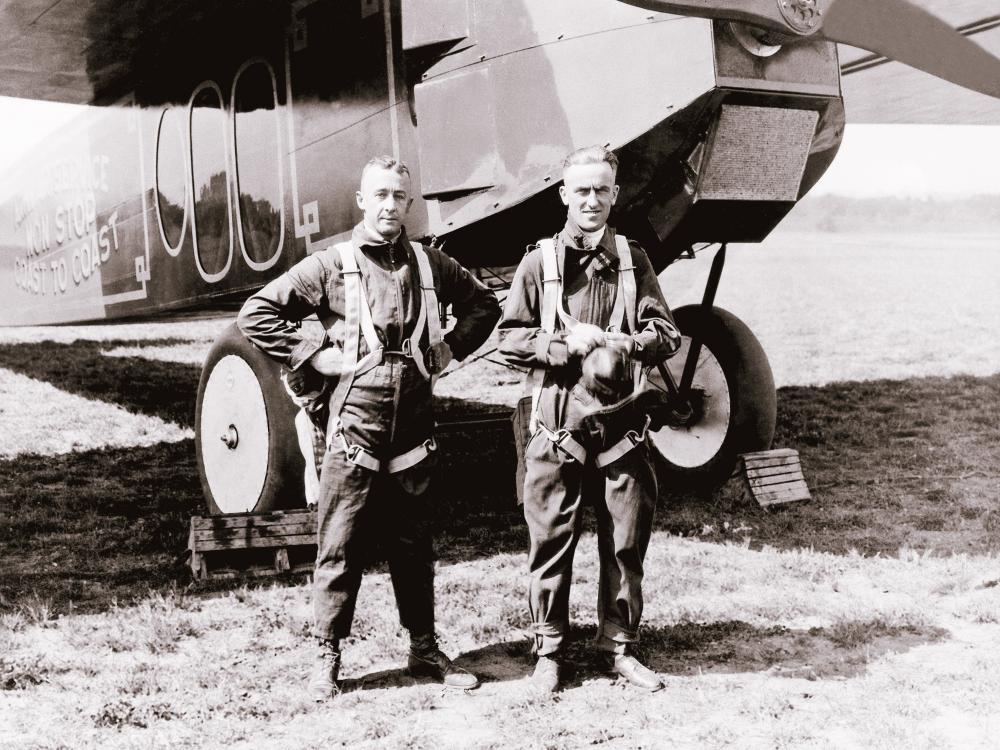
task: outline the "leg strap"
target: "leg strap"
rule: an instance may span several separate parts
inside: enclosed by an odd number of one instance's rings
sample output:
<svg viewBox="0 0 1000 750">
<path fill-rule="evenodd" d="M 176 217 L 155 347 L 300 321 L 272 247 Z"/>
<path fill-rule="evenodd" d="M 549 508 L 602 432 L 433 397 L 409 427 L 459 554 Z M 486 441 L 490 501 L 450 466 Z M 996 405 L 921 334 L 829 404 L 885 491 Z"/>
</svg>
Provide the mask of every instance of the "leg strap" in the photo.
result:
<svg viewBox="0 0 1000 750">
<path fill-rule="evenodd" d="M 642 428 L 641 433 L 634 430 L 628 431 L 623 438 L 611 447 L 597 455 L 595 462 L 599 468 L 603 468 L 615 462 L 630 452 L 636 447 L 645 441 L 651 421 L 651 417 L 646 415 L 645 423 Z"/>
<path fill-rule="evenodd" d="M 437 450 L 437 444 L 432 436 L 419 445 L 407 452 L 396 456 L 389 460 L 387 467 L 387 471 L 391 474 L 397 473 L 410 468 L 418 464 L 424 460 L 433 452 Z"/>
<path fill-rule="evenodd" d="M 348 443 L 343 428 L 343 424 L 339 418 L 331 416 L 330 423 L 332 427 L 327 439 L 328 450 L 332 450 L 339 444 L 348 460 L 371 471 L 378 472 L 381 468 L 381 461 L 361 445 Z"/>
<path fill-rule="evenodd" d="M 383 462 L 377 458 L 368 450 L 361 445 L 348 443 L 343 428 L 342 422 L 337 418 L 335 431 L 328 439 L 328 450 L 340 446 L 348 460 L 373 472 L 380 472 L 383 467 Z M 384 464 L 387 472 L 391 474 L 399 473 L 415 466 L 424 460 L 433 452 L 437 450 L 437 444 L 432 436 L 411 450 L 393 457 Z"/>
<path fill-rule="evenodd" d="M 569 431 L 564 429 L 554 432 L 549 429 L 539 421 L 536 424 L 537 429 L 560 449 L 571 458 L 581 464 L 586 463 L 587 453 L 583 445 L 574 439 Z"/>
</svg>

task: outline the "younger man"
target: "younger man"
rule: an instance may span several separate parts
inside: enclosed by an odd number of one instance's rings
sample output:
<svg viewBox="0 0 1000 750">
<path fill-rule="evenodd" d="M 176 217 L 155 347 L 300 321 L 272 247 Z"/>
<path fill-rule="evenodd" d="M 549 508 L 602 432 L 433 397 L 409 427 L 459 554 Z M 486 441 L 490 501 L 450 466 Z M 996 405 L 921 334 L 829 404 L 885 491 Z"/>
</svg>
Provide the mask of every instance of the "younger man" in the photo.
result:
<svg viewBox="0 0 1000 750">
<path fill-rule="evenodd" d="M 554 240 L 542 240 L 524 256 L 514 278 L 500 326 L 500 351 L 510 363 L 532 369 L 538 383 L 532 417 L 533 434 L 525 449 L 524 511 L 529 530 L 529 600 L 538 657 L 533 679 L 543 690 L 557 691 L 562 675 L 562 649 L 568 626 L 568 603 L 573 555 L 581 532 L 581 499 L 593 504 L 597 517 L 600 564 L 598 645 L 609 654 L 610 667 L 634 685 L 653 691 L 663 686 L 658 676 L 635 657 L 643 602 L 641 589 L 644 556 L 649 542 L 657 493 L 656 477 L 643 423 L 634 425 L 635 438 L 599 455 L 585 455 L 578 444 L 569 443 L 567 427 L 579 423 L 591 397 L 580 388 L 581 362 L 597 347 L 611 346 L 645 366 L 657 365 L 678 350 L 681 341 L 649 260 L 638 245 L 619 236 L 606 223 L 620 188 L 615 183 L 618 158 L 602 146 L 576 150 L 565 159 L 561 197 L 568 210 L 566 226 Z"/>
</svg>

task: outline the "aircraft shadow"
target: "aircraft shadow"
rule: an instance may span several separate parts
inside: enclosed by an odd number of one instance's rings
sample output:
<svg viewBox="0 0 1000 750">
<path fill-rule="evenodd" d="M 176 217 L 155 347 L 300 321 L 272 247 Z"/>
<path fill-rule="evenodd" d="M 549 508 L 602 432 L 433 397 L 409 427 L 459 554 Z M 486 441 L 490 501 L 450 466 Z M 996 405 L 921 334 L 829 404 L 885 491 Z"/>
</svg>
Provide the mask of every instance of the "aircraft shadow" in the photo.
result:
<svg viewBox="0 0 1000 750">
<path fill-rule="evenodd" d="M 133 412 L 156 417 L 186 427 L 193 427 L 200 366 L 135 357 L 107 356 L 104 352 L 119 347 L 148 346 L 152 343 L 163 346 L 190 343 L 180 339 L 165 339 L 154 342 L 119 340 L 99 342 L 77 341 L 71 344 L 44 342 L 29 344 L 0 344 L 0 367 L 46 382 L 61 390 L 89 399 L 114 404 Z"/>
<path fill-rule="evenodd" d="M 659 674 L 680 677 L 716 673 L 768 673 L 776 676 L 814 680 L 851 678 L 864 674 L 869 663 L 886 653 L 904 653 L 914 647 L 942 640 L 948 633 L 938 628 L 887 627 L 858 622 L 856 628 L 815 628 L 796 630 L 780 627 L 757 627 L 741 621 L 706 623 L 680 623 L 672 626 L 643 627 L 642 655 L 645 663 Z M 460 654 L 455 662 L 477 675 L 483 684 L 521 680 L 530 676 L 534 667 L 534 659 L 528 638 L 492 644 Z M 594 679 L 618 679 L 610 670 L 607 657 L 594 646 L 596 626 L 573 628 L 565 653 L 565 688 L 572 689 Z M 374 672 L 342 681 L 344 692 L 411 686 L 432 681 L 410 676 L 404 668 Z"/>
<path fill-rule="evenodd" d="M 653 530 L 703 541 L 785 549 L 809 548 L 830 553 L 895 554 L 903 547 L 975 554 L 1000 551 L 1000 515 L 994 466 L 1000 465 L 1000 374 L 986 377 L 923 378 L 779 389 L 776 446 L 797 448 L 814 498 L 808 503 L 767 511 L 729 492 L 682 493 L 663 483 Z M 0 610 L 37 595 L 64 612 L 71 600 L 77 610 L 94 610 L 191 579 L 184 559 L 190 516 L 205 513 L 192 440 L 143 447 L 107 448 L 48 457 L 25 455 L 0 461 L 0 537 L 5 541 L 0 562 Z M 449 427 L 442 431 L 428 521 L 434 529 L 438 559 L 449 564 L 527 550 L 528 537 L 521 509 L 514 504 L 514 451 L 508 422 Z M 103 356 L 100 349 L 114 344 L 54 345 L 0 346 L 0 367 L 9 367 L 72 391 L 180 421 L 189 424 L 198 372 L 196 367 Z M 205 590 L 232 588 L 244 582 L 199 584 Z M 584 529 L 594 530 L 593 512 L 584 512 Z M 473 403 L 472 409 L 493 410 L 497 407 Z"/>
</svg>

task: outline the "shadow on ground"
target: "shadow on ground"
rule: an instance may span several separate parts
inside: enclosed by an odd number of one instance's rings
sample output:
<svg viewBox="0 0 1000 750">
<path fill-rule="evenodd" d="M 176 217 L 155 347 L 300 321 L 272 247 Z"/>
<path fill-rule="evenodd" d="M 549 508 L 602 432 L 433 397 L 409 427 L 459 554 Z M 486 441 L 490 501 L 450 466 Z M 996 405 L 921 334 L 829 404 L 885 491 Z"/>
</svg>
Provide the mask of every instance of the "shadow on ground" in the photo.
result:
<svg viewBox="0 0 1000 750">
<path fill-rule="evenodd" d="M 708 623 L 682 623 L 668 627 L 644 627 L 642 659 L 653 670 L 663 675 L 684 676 L 711 673 L 767 673 L 777 676 L 810 679 L 850 678 L 863 674 L 870 663 L 886 653 L 903 653 L 915 647 L 940 640 L 948 635 L 941 628 L 889 627 L 879 623 L 841 623 L 834 627 L 794 630 L 782 627 L 759 628 L 740 621 Z M 531 675 L 535 663 L 529 640 L 500 642 L 460 655 L 455 662 L 478 676 L 483 684 L 524 679 Z M 565 688 L 570 689 L 593 679 L 616 679 L 607 657 L 593 646 L 596 627 L 574 629 L 567 649 L 564 671 Z M 429 681 L 412 677 L 401 668 L 376 672 L 343 681 L 342 688 L 345 692 L 407 686 Z"/>
</svg>

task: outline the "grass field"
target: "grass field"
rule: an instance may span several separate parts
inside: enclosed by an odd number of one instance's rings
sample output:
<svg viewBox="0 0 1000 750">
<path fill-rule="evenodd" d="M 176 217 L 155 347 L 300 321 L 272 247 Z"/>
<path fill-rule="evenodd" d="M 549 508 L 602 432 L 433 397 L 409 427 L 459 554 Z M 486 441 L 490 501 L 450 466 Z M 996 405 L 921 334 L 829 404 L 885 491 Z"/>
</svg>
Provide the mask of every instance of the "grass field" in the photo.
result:
<svg viewBox="0 0 1000 750">
<path fill-rule="evenodd" d="M 613 747 L 888 748 L 995 747 L 1000 731 L 1000 439 L 999 236 L 818 236 L 780 232 L 763 247 L 732 248 L 718 302 L 749 322 L 769 353 L 779 387 L 777 446 L 799 449 L 813 502 L 767 513 L 724 491 L 706 497 L 663 492 L 647 564 L 644 643 L 652 666 L 665 675 L 666 691 L 641 695 L 606 676 L 588 644 L 596 629 L 596 544 L 589 527 L 578 552 L 571 606 L 574 625 L 571 687 L 552 699 L 531 694 L 523 592 L 526 530 L 512 499 L 513 452 L 502 428 L 446 433 L 433 522 L 438 533 L 438 620 L 444 646 L 486 679 L 472 695 L 453 695 L 404 675 L 405 649 L 387 575 L 377 566 L 363 582 L 354 633 L 345 650 L 346 693 L 326 707 L 307 703 L 301 693 L 310 660 L 308 586 L 301 580 L 192 586 L 182 560 L 189 516 L 203 511 L 191 433 L 199 360 L 227 319 L 163 324 L 0 330 L 0 748 L 153 747 L 455 747 L 538 748 Z M 481 361 L 441 380 L 443 418 L 512 405 L 519 392 L 516 374 Z M 666 286 L 673 305 L 695 301 L 707 258 L 668 271 Z M 446 481 L 453 476 L 475 476 L 475 486 Z"/>
</svg>

